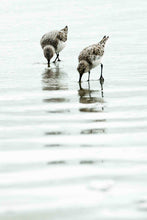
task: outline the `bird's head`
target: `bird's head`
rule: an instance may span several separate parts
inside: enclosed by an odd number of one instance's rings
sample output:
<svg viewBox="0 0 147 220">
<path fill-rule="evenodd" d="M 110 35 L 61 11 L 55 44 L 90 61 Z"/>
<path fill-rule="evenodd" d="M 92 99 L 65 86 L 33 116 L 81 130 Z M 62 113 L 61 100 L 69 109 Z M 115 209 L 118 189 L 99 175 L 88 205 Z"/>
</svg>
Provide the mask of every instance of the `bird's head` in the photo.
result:
<svg viewBox="0 0 147 220">
<path fill-rule="evenodd" d="M 55 52 L 55 50 L 53 46 L 49 45 L 45 46 L 43 49 L 44 55 L 48 62 L 48 68 L 50 65 L 50 61 L 53 56 L 54 56 Z"/>
<path fill-rule="evenodd" d="M 79 62 L 77 69 L 79 73 L 79 82 L 81 82 L 82 77 L 84 73 L 88 72 L 90 70 L 89 65 L 87 62 L 88 61 L 83 60 Z"/>
<path fill-rule="evenodd" d="M 64 28 L 60 30 L 57 36 L 58 39 L 64 42 L 68 41 L 67 40 L 68 28 L 68 26 L 65 26 Z"/>
</svg>

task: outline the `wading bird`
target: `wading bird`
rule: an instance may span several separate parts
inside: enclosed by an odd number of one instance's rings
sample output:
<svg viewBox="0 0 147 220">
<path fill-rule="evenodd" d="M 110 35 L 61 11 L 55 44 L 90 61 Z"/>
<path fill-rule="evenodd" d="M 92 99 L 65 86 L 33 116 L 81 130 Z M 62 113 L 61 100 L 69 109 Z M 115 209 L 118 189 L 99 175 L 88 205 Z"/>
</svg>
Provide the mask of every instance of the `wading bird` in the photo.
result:
<svg viewBox="0 0 147 220">
<path fill-rule="evenodd" d="M 40 41 L 41 46 L 43 50 L 44 56 L 47 60 L 48 64 L 48 67 L 50 67 L 50 61 L 52 57 L 56 54 L 56 57 L 54 61 L 52 62 L 60 61 L 59 56 L 59 54 L 63 49 L 66 45 L 68 30 L 68 26 L 64 26 L 66 27 L 62 29 L 58 31 L 58 30 L 51 31 L 43 35 Z"/>
<path fill-rule="evenodd" d="M 79 55 L 78 59 L 79 61 L 79 63 L 77 69 L 79 73 L 79 82 L 81 82 L 82 76 L 83 74 L 87 72 L 89 73 L 88 78 L 88 82 L 90 79 L 90 70 L 94 68 L 100 64 L 101 64 L 101 71 L 100 80 L 103 81 L 104 81 L 104 79 L 102 75 L 103 69 L 103 64 L 101 62 L 102 57 L 104 54 L 104 50 L 107 39 L 108 41 L 109 36 L 104 36 L 102 40 L 99 43 L 91 45 L 83 49 Z"/>
</svg>

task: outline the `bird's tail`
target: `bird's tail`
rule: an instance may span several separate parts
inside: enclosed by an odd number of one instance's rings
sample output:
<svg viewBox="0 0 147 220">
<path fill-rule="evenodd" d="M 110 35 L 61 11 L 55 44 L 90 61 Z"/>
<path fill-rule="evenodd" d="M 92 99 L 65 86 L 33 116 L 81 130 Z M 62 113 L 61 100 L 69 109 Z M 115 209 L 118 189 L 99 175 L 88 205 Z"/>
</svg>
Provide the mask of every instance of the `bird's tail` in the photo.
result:
<svg viewBox="0 0 147 220">
<path fill-rule="evenodd" d="M 99 43 L 105 45 L 106 42 L 109 38 L 110 37 L 105 35 Z"/>
<path fill-rule="evenodd" d="M 68 33 L 68 26 L 65 26 L 64 28 L 59 31 L 62 31 L 66 33 Z"/>
</svg>

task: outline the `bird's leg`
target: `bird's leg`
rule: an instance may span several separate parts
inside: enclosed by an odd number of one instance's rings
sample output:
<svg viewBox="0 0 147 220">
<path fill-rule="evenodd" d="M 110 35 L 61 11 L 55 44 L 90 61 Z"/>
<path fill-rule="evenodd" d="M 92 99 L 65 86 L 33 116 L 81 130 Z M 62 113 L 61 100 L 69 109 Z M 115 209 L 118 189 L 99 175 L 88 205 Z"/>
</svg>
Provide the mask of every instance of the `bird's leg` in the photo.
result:
<svg viewBox="0 0 147 220">
<path fill-rule="evenodd" d="M 59 54 L 59 53 L 55 55 L 57 55 L 54 61 L 52 62 L 54 63 L 57 61 L 55 60 L 60 61 L 61 61 L 59 58 Z"/>
<path fill-rule="evenodd" d="M 59 54 L 57 54 L 58 58 L 59 63 L 61 60 L 59 58 Z"/>
<path fill-rule="evenodd" d="M 102 99 L 104 97 L 103 88 L 104 80 L 101 80 L 104 78 L 100 78 L 101 91 L 101 93 Z"/>
<path fill-rule="evenodd" d="M 88 73 L 88 80 L 87 81 L 91 80 L 90 79 L 90 70 Z"/>
<path fill-rule="evenodd" d="M 90 82 L 88 80 L 88 90 L 90 90 Z"/>
<path fill-rule="evenodd" d="M 100 79 L 98 79 L 102 82 L 104 82 L 104 79 L 102 74 L 103 72 L 103 64 L 101 62 L 101 72 Z"/>
<path fill-rule="evenodd" d="M 52 62 L 55 63 L 59 56 L 59 54 L 55 54 L 57 55 L 54 61 Z"/>
</svg>

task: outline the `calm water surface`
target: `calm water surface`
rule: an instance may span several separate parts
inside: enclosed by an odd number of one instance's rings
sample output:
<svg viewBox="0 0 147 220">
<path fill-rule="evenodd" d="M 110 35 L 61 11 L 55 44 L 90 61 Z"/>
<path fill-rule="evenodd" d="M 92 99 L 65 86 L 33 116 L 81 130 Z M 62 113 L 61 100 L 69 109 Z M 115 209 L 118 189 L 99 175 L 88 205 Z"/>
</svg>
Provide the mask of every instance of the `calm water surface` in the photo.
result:
<svg viewBox="0 0 147 220">
<path fill-rule="evenodd" d="M 83 220 L 125 220 L 147 220 L 147 102 L 147 67 L 146 58 L 147 50 L 146 46 L 147 32 L 146 28 L 147 16 L 147 0 L 140 1 L 136 0 L 125 1 L 117 0 L 105 1 L 99 0 L 75 1 L 21 0 L 1 0 L 0 15 L 0 85 L 0 216 L 0 220 L 50 220 Z M 105 80 L 103 85 L 98 80 L 100 73 L 100 65 L 91 72 L 91 83 L 86 82 L 88 75 L 84 75 L 82 84 L 78 85 L 77 60 L 79 52 L 86 46 L 98 42 L 105 34 L 110 36 L 103 59 Z M 49 30 L 63 28 L 65 24 L 69 26 L 69 36 L 67 46 L 61 54 L 62 61 L 48 69 L 39 42 L 42 35 Z"/>
</svg>

